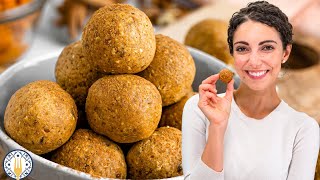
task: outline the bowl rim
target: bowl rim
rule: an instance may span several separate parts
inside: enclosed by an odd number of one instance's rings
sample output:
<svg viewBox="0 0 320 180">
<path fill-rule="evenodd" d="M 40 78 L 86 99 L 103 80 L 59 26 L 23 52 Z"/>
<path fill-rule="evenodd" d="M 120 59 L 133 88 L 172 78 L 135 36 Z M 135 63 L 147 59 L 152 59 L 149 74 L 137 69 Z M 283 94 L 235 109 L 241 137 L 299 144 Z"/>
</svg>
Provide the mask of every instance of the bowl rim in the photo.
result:
<svg viewBox="0 0 320 180">
<path fill-rule="evenodd" d="M 81 179 L 81 178 L 90 179 L 100 179 L 98 180 L 107 179 L 113 179 L 111 178 L 98 178 L 94 177 L 87 173 L 76 170 L 59 164 L 44 158 L 39 155 L 35 154 L 17 143 L 10 137 L 0 128 L 0 141 L 6 141 L 2 143 L 4 143 L 15 149 L 20 149 L 25 151 L 31 155 L 33 161 L 35 161 L 45 165 L 49 168 L 54 169 L 62 173 L 65 173 L 70 176 Z M 8 68 L 2 73 L 0 75 L 0 86 L 1 82 L 5 82 L 12 76 L 11 74 L 27 67 L 33 66 L 44 61 L 50 60 L 54 58 L 58 58 L 62 50 L 47 54 L 43 56 L 39 56 L 31 59 L 32 58 L 25 59 L 21 61 L 17 62 Z M 200 56 L 199 60 L 203 62 L 203 59 L 215 60 L 218 64 L 224 67 L 231 68 L 227 65 L 216 58 L 202 51 L 192 47 L 186 46 L 190 53 L 191 54 Z M 183 178 L 184 175 L 175 177 L 167 178 L 171 180 Z"/>
<path fill-rule="evenodd" d="M 42 7 L 46 1 L 47 0 L 33 0 L 30 2 L 17 7 L 0 12 L 0 24 L 6 23 L 12 21 L 22 18 L 28 15 L 33 13 L 38 10 L 42 8 Z"/>
</svg>

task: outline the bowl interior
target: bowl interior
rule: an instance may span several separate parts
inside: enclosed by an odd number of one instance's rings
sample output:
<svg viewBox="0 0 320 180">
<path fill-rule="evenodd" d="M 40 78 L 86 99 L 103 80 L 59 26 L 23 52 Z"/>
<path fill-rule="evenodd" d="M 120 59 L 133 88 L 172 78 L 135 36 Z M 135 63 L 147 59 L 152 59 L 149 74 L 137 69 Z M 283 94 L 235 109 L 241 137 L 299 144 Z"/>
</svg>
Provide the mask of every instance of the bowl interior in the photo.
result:
<svg viewBox="0 0 320 180">
<path fill-rule="evenodd" d="M 55 81 L 54 72 L 55 64 L 57 60 L 59 54 L 55 54 L 57 53 L 31 61 L 23 61 L 16 64 L 11 67 L 4 72 L 0 76 L 0 139 L 1 143 L 0 144 L 6 153 L 11 150 L 16 149 L 24 149 L 7 136 L 4 130 L 3 122 L 5 109 L 10 98 L 16 90 L 29 83 L 38 80 L 48 80 Z M 194 91 L 197 91 L 199 86 L 204 79 L 211 75 L 218 73 L 221 69 L 227 67 L 224 63 L 211 56 L 207 54 L 192 48 L 188 48 L 195 61 L 196 67 L 196 74 L 195 79 L 193 83 L 193 87 Z M 55 167 L 60 173 L 63 178 L 61 179 L 74 179 L 69 176 L 79 177 L 79 173 L 73 171 L 67 170 L 71 168 L 65 168 L 61 166 L 58 166 L 54 163 L 47 160 L 30 152 L 34 161 L 42 166 L 48 166 Z M 218 93 L 225 92 L 226 86 L 222 82 L 218 81 L 217 86 Z M 239 78 L 235 75 L 235 88 L 237 88 L 239 84 Z M 68 178 L 63 175 L 68 173 Z M 50 172 L 53 173 L 58 173 L 56 172 Z M 3 144 L 5 144 L 5 148 Z"/>
</svg>

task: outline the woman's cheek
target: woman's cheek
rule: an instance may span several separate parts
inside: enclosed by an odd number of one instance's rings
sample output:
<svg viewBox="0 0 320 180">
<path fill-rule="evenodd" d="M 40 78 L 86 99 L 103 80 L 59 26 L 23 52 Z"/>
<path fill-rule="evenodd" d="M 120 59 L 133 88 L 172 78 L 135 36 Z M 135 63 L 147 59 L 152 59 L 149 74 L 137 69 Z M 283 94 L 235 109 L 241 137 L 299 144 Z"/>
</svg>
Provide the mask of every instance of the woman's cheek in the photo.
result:
<svg viewBox="0 0 320 180">
<path fill-rule="evenodd" d="M 244 56 L 235 56 L 234 58 L 234 62 L 235 68 L 237 68 L 241 69 L 243 65 L 247 62 L 247 57 L 243 55 Z"/>
</svg>

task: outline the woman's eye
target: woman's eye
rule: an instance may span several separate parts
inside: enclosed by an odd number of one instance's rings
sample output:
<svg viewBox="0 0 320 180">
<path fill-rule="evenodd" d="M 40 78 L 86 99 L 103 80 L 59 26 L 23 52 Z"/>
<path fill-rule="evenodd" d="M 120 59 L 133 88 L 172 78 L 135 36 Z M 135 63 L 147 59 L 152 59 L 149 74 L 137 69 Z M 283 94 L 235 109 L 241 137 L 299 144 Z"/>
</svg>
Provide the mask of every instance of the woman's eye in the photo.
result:
<svg viewBox="0 0 320 180">
<path fill-rule="evenodd" d="M 246 48 L 244 47 L 237 47 L 236 50 L 238 52 L 242 52 L 246 51 Z"/>
<path fill-rule="evenodd" d="M 265 46 L 261 49 L 264 50 L 269 51 L 274 49 L 273 46 Z"/>
</svg>

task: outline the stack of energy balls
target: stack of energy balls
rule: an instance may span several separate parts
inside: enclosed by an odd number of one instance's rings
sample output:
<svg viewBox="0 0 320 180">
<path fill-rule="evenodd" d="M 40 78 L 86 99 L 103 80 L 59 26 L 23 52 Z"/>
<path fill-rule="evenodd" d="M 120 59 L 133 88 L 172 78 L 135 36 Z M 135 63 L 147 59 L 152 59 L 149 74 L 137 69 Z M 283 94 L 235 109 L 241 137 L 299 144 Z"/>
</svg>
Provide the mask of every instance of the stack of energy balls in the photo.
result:
<svg viewBox="0 0 320 180">
<path fill-rule="evenodd" d="M 48 81 L 37 81 L 24 86 L 13 95 L 7 107 L 5 114 L 5 129 L 12 138 L 27 149 L 39 155 L 52 152 L 51 160 L 58 163 L 90 174 L 97 177 L 144 179 L 155 179 L 168 178 L 182 175 L 181 136 L 181 122 L 183 107 L 185 103 L 194 93 L 191 87 L 196 71 L 194 61 L 185 46 L 170 38 L 162 35 L 155 35 L 151 22 L 143 12 L 129 5 L 115 4 L 100 9 L 94 13 L 84 28 L 82 40 L 65 47 L 58 59 L 55 71 L 55 75 L 57 83 Z"/>
</svg>

